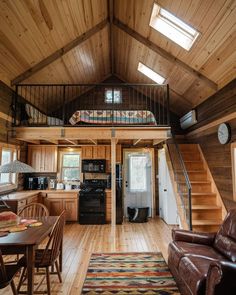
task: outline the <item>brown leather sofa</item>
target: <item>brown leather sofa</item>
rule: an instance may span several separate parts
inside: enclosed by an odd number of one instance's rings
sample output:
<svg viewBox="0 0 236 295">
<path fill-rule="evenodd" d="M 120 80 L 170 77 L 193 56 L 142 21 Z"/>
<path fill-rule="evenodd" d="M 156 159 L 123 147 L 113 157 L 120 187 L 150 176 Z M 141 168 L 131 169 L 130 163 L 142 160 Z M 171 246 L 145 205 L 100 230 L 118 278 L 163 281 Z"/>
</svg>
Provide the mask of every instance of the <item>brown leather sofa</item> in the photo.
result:
<svg viewBox="0 0 236 295">
<path fill-rule="evenodd" d="M 217 233 L 200 233 L 182 230 L 172 230 L 173 242 L 169 243 L 168 253 L 169 251 L 168 264 L 170 269 L 177 282 L 180 291 L 182 295 L 214 295 L 236 295 L 236 209 L 229 212 L 219 230 Z"/>
</svg>

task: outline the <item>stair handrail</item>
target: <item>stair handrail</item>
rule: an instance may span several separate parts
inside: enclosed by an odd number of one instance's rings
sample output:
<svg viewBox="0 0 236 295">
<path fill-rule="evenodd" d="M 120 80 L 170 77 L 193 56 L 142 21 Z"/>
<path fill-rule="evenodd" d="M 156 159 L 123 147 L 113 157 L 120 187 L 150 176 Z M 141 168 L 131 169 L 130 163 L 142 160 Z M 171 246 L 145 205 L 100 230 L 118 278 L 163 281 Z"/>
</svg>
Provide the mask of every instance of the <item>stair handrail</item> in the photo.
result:
<svg viewBox="0 0 236 295">
<path fill-rule="evenodd" d="M 175 136 L 172 132 L 172 135 L 173 143 L 177 152 L 177 156 L 178 156 L 180 164 L 181 164 L 182 170 L 185 180 L 186 185 L 188 190 L 188 208 L 186 208 L 183 198 L 183 197 L 180 192 L 180 195 L 187 222 L 189 226 L 189 230 L 192 230 L 192 202 L 191 197 L 192 187 L 189 178 L 184 162 L 183 158 L 180 152 L 179 147 L 176 141 Z M 168 145 L 169 154 L 176 179 L 178 178 L 178 174 L 175 170 L 174 160 L 173 159 L 170 150 Z M 187 218 L 187 210 L 189 214 L 189 218 Z M 177 184 L 178 182 L 178 180 L 177 180 Z"/>
</svg>

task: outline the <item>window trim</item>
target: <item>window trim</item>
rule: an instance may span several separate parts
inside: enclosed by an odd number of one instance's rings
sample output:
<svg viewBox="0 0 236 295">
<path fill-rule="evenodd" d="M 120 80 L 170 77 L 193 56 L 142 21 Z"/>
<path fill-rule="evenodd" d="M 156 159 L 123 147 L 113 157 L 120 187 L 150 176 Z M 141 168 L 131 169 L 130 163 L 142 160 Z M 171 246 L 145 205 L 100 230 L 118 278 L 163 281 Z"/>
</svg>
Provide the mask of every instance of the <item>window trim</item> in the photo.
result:
<svg viewBox="0 0 236 295">
<path fill-rule="evenodd" d="M 200 32 L 180 18 L 176 16 L 172 13 L 161 6 L 157 3 L 154 3 L 149 24 L 149 26 L 182 48 L 188 51 L 190 51 L 193 46 L 200 35 Z M 169 30 L 165 31 L 160 27 L 158 27 L 157 23 L 158 21 L 162 21 L 165 25 L 169 26 Z M 174 33 L 179 33 L 185 40 L 186 41 L 182 40 L 184 42 L 178 42 L 175 38 L 171 37 L 176 34 Z M 173 31 L 171 32 L 169 31 L 172 27 Z"/>
<path fill-rule="evenodd" d="M 104 100 L 106 104 L 113 104 L 111 103 L 116 104 L 121 104 L 122 102 L 122 89 L 118 87 L 118 88 L 116 87 L 114 88 L 105 88 L 104 96 Z M 107 97 L 106 95 L 107 91 L 113 91 L 111 92 L 119 91 L 120 93 L 120 99 L 119 101 L 115 101 L 115 99 L 112 103 L 112 101 L 107 101 Z"/>
<path fill-rule="evenodd" d="M 16 152 L 16 159 L 19 159 L 20 153 L 20 147 L 16 145 L 8 144 L 1 142 L 0 143 L 0 166 L 1 164 L 2 150 L 4 149 L 8 149 Z M 15 183 L 9 182 L 11 183 L 5 183 L 1 184 L 0 182 L 0 193 L 10 191 L 16 189 L 17 189 L 18 185 L 18 173 L 16 173 L 16 181 Z M 12 154 L 11 158 L 13 159 L 13 151 Z"/>
<path fill-rule="evenodd" d="M 231 143 L 231 155 L 232 171 L 232 177 L 233 193 L 233 200 L 235 200 L 236 202 L 236 142 L 232 142 L 234 143 Z"/>
<path fill-rule="evenodd" d="M 68 154 L 79 154 L 80 156 L 80 168 L 79 166 L 80 172 L 80 182 L 81 180 L 81 170 L 82 160 L 82 156 L 81 158 L 82 154 L 81 149 L 72 149 L 71 147 L 71 150 L 65 149 L 59 151 L 59 166 L 58 177 L 59 181 L 64 182 L 64 180 L 62 178 L 62 169 L 66 167 L 63 167 L 62 163 L 63 159 L 63 155 Z M 77 168 L 75 167 L 69 167 L 72 168 Z M 70 183 L 70 180 L 69 181 Z"/>
</svg>

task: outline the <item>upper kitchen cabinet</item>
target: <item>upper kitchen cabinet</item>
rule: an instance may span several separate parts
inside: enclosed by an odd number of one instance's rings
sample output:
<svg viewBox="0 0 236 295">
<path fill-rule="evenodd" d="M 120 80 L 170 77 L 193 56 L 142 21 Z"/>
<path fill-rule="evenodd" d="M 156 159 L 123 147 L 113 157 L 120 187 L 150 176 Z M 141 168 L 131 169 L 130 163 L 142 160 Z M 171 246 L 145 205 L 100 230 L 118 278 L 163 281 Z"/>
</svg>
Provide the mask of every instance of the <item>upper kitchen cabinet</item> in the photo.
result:
<svg viewBox="0 0 236 295">
<path fill-rule="evenodd" d="M 85 159 L 105 159 L 109 161 L 111 157 L 111 147 L 107 145 L 99 145 L 95 146 L 83 146 L 82 149 L 82 158 Z M 118 144 L 116 147 L 116 162 L 119 163 L 121 162 L 121 145 Z"/>
<path fill-rule="evenodd" d="M 32 166 L 34 168 L 36 172 L 57 172 L 57 147 L 55 146 L 32 145 L 29 145 L 28 148 L 28 164 Z"/>
</svg>

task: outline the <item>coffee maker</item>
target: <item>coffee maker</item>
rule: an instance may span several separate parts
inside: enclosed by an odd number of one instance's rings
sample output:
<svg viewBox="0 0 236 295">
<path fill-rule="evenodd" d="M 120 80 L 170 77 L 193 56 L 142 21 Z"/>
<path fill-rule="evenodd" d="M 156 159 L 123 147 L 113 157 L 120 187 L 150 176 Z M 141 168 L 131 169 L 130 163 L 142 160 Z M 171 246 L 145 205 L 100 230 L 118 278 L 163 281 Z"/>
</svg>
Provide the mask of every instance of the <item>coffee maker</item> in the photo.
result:
<svg viewBox="0 0 236 295">
<path fill-rule="evenodd" d="M 48 185 L 47 177 L 27 177 L 25 183 L 25 189 L 30 190 L 43 190 L 47 189 Z"/>
</svg>

